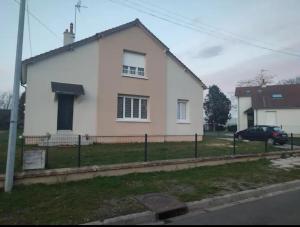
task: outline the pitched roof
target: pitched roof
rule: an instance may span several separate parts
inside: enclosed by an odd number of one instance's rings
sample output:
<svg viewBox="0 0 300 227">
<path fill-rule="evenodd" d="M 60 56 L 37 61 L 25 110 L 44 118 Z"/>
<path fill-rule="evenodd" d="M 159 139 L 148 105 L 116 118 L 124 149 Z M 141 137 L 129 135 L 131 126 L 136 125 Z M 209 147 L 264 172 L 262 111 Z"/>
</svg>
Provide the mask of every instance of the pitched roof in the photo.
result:
<svg viewBox="0 0 300 227">
<path fill-rule="evenodd" d="M 287 109 L 300 108 L 300 84 L 294 84 L 292 85 L 276 85 L 264 87 L 240 87 L 236 88 L 236 97 L 252 97 L 252 107 L 255 109 Z"/>
<path fill-rule="evenodd" d="M 185 65 L 172 53 L 170 51 L 168 47 L 150 31 L 147 27 L 143 25 L 139 19 L 130 22 L 114 28 L 103 31 L 92 36 L 78 41 L 73 43 L 44 53 L 30 58 L 23 61 L 23 72 L 24 72 L 27 65 L 35 62 L 40 61 L 64 52 L 73 50 L 78 47 L 82 46 L 91 42 L 127 29 L 133 27 L 133 26 L 137 26 L 144 30 L 151 38 L 165 49 L 166 49 L 166 53 L 170 56 L 190 74 L 199 82 L 200 82 L 203 88 L 206 89 L 207 87 L 200 79 L 196 74 L 195 74 Z"/>
</svg>

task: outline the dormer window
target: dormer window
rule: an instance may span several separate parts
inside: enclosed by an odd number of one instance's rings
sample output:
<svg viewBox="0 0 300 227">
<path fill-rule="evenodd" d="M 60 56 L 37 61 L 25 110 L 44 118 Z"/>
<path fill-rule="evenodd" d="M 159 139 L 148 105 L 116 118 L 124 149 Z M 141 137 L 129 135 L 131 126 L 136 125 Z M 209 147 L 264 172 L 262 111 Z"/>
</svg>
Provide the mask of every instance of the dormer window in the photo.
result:
<svg viewBox="0 0 300 227">
<path fill-rule="evenodd" d="M 281 94 L 273 94 L 272 97 L 274 99 L 282 99 L 283 97 L 283 95 Z"/>
<path fill-rule="evenodd" d="M 123 68 L 122 72 L 123 76 L 130 77 L 138 78 L 142 78 L 144 79 L 146 78 L 145 73 L 145 54 L 128 51 L 124 51 L 123 54 Z"/>
</svg>

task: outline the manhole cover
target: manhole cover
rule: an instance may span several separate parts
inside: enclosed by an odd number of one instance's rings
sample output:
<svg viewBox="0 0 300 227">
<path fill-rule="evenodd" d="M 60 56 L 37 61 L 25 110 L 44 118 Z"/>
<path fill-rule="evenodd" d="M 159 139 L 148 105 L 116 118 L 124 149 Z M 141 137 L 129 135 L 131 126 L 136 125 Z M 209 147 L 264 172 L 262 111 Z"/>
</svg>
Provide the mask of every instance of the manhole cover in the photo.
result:
<svg viewBox="0 0 300 227">
<path fill-rule="evenodd" d="M 169 218 L 181 215 L 187 213 L 187 205 L 177 200 L 176 198 L 166 194 L 156 193 L 150 193 L 152 194 L 148 194 L 136 197 L 138 201 L 142 203 L 144 206 L 153 212 L 156 213 L 158 219 L 160 219 L 160 220 Z"/>
</svg>

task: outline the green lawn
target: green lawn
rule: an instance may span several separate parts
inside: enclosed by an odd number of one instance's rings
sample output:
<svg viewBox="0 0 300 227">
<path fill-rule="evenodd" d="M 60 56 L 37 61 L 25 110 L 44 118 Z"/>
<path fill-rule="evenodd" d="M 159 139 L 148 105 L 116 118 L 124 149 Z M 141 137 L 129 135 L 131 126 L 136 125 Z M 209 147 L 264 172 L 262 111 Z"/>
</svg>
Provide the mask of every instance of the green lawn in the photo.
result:
<svg viewBox="0 0 300 227">
<path fill-rule="evenodd" d="M 99 144 L 81 147 L 81 166 L 117 164 L 124 163 L 140 162 L 144 161 L 144 143 L 135 143 L 133 144 Z M 191 158 L 195 158 L 195 153 L 194 149 L 195 145 L 193 142 L 169 142 L 167 143 L 148 143 L 148 161 Z M 57 168 L 76 167 L 78 162 L 78 156 L 77 147 L 50 147 L 48 154 L 48 168 L 52 169 Z M 198 142 L 198 157 L 209 157 L 227 155 L 233 155 L 233 142 L 212 136 L 206 136 L 202 142 Z M 236 154 L 247 154 L 264 152 L 265 148 L 264 142 L 253 142 L 249 143 L 245 142 L 237 142 Z M 0 136 L 0 173 L 4 173 L 6 161 L 7 139 L 7 133 L 2 133 Z M 21 171 L 21 150 L 20 141 L 18 141 L 15 167 L 16 171 Z M 271 145 L 267 151 L 274 151 L 275 149 Z M 30 146 L 26 146 L 24 150 L 33 148 Z"/>
<path fill-rule="evenodd" d="M 135 200 L 135 196 L 147 193 L 162 192 L 175 196 L 180 200 L 185 202 L 199 200 L 205 198 L 264 186 L 270 184 L 300 179 L 300 169 L 296 169 L 288 171 L 273 168 L 267 160 L 254 161 L 256 162 L 240 163 L 211 167 L 203 167 L 186 170 L 171 172 L 164 172 L 140 174 L 133 174 L 117 177 L 103 177 L 77 182 L 60 184 L 48 186 L 44 185 L 17 186 L 10 195 L 0 192 L 0 224 L 74 224 L 79 224 L 136 212 L 144 211 L 144 208 Z"/>
</svg>

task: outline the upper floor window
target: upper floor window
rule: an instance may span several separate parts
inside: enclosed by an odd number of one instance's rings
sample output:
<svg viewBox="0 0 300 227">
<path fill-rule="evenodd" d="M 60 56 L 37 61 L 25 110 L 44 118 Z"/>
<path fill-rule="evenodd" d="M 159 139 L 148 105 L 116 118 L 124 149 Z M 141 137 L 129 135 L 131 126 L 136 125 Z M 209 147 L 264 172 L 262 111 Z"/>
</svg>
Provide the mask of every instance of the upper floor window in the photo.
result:
<svg viewBox="0 0 300 227">
<path fill-rule="evenodd" d="M 122 69 L 123 76 L 126 76 L 140 78 L 145 78 L 145 56 L 144 54 L 136 53 L 128 51 L 124 51 L 123 56 L 123 71 Z"/>
</svg>

